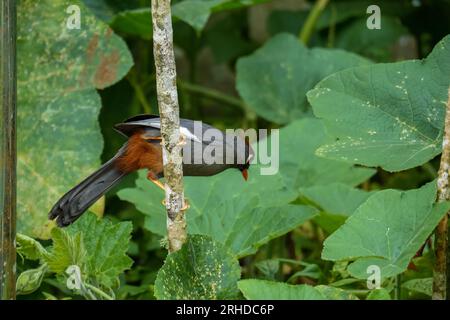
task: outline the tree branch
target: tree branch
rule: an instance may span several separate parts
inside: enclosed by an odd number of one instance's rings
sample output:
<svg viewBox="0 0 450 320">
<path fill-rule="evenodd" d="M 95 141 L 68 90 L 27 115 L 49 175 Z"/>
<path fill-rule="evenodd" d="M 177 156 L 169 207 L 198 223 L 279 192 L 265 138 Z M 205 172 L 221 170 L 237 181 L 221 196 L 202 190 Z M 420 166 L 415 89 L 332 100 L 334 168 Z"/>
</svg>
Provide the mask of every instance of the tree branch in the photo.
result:
<svg viewBox="0 0 450 320">
<path fill-rule="evenodd" d="M 449 290 L 448 286 L 449 280 L 449 272 L 447 264 L 449 262 L 448 237 L 448 212 L 438 225 L 435 232 L 436 240 L 436 258 L 433 279 L 433 287 L 432 300 L 444 300 L 449 298 Z M 440 202 L 446 201 L 450 199 L 449 177 L 450 173 L 450 87 L 446 110 L 444 135 L 442 147 L 442 152 L 438 174 L 437 187 L 437 201 Z"/>
<path fill-rule="evenodd" d="M 152 12 L 154 55 L 156 70 L 156 77 L 158 104 L 161 120 L 161 128 L 163 156 L 166 195 L 165 200 L 167 215 L 167 223 L 169 247 L 169 251 L 172 252 L 179 250 L 187 238 L 186 227 L 185 213 L 182 209 L 184 205 L 182 158 L 180 139 L 180 130 L 179 109 L 176 82 L 176 68 L 173 47 L 173 36 L 171 14 L 170 0 L 152 0 Z"/>
<path fill-rule="evenodd" d="M 0 194 L 0 300 L 15 299 L 16 267 L 16 249 L 15 245 L 16 227 L 16 4 L 15 0 L 5 0 L 0 2 L 0 87 L 1 91 L 0 102 Z"/>
</svg>

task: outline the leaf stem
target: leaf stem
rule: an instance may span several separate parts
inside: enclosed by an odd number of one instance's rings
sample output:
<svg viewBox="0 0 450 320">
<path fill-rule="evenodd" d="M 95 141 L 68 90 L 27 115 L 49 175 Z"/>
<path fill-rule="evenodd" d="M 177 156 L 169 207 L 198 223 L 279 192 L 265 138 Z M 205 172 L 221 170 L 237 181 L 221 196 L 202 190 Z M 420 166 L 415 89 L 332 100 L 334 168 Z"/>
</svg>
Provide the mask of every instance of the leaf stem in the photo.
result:
<svg viewBox="0 0 450 320">
<path fill-rule="evenodd" d="M 435 231 L 436 240 L 435 253 L 436 257 L 433 278 L 433 285 L 432 300 L 444 300 L 450 298 L 449 286 L 450 282 L 448 264 L 450 259 L 449 255 L 448 240 L 448 214 L 447 212 L 439 223 Z M 446 111 L 444 134 L 442 148 L 442 152 L 438 174 L 437 183 L 437 202 L 442 202 L 450 199 L 449 177 L 450 173 L 450 89 L 449 87 Z"/>
<path fill-rule="evenodd" d="M 106 299 L 107 300 L 114 300 L 114 298 L 98 288 L 87 283 L 83 283 L 86 288 L 89 289 L 86 291 L 92 291 L 98 295 Z"/>
<path fill-rule="evenodd" d="M 247 119 L 251 121 L 256 121 L 257 117 L 256 113 L 247 105 L 243 101 L 239 99 L 223 93 L 217 90 L 209 88 L 199 85 L 187 82 L 183 80 L 178 80 L 179 87 L 188 92 L 200 94 L 208 98 L 223 102 L 229 105 L 237 107 L 241 109 L 245 114 Z"/>
<path fill-rule="evenodd" d="M 308 44 L 315 30 L 315 29 L 317 22 L 328 3 L 330 1 L 328 0 L 316 0 L 316 1 L 307 18 L 303 26 L 299 35 L 299 39 L 306 45 Z"/>
<path fill-rule="evenodd" d="M 142 106 L 145 113 L 150 114 L 152 113 L 152 109 L 151 105 L 146 97 L 145 93 L 137 78 L 136 72 L 132 71 L 128 76 L 127 78 L 129 82 L 133 88 L 139 101 Z"/>
</svg>

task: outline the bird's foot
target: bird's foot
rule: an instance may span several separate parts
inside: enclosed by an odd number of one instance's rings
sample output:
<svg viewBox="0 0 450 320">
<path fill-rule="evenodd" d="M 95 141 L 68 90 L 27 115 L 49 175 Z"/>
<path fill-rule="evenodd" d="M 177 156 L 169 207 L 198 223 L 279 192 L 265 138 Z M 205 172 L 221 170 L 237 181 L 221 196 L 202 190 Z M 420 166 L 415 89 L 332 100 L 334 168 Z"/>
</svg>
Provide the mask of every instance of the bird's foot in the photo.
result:
<svg viewBox="0 0 450 320">
<path fill-rule="evenodd" d="M 186 136 L 182 133 L 180 133 L 180 139 L 177 145 L 179 146 L 183 146 L 186 145 Z"/>
<path fill-rule="evenodd" d="M 184 199 L 184 206 L 179 210 L 181 211 L 185 211 L 189 209 L 190 207 L 190 205 L 188 199 Z M 161 203 L 165 208 L 166 204 L 166 200 L 164 198 L 161 202 Z"/>
<path fill-rule="evenodd" d="M 165 191 L 165 185 L 160 182 L 152 171 L 149 171 L 147 175 L 148 180 L 149 180 L 154 183 L 154 184 L 160 188 Z"/>
</svg>

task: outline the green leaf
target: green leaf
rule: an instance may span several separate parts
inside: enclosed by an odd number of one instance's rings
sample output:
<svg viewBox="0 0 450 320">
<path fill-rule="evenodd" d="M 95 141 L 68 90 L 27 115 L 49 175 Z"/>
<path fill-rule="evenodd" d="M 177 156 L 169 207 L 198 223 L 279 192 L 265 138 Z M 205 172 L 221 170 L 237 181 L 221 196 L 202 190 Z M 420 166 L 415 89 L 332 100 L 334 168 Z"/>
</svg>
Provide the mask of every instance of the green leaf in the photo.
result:
<svg viewBox="0 0 450 320">
<path fill-rule="evenodd" d="M 333 142 L 325 144 L 316 151 L 318 155 L 326 157 L 369 166 L 380 166 L 389 171 L 399 171 L 421 165 L 439 154 L 441 150 L 444 115 L 450 81 L 450 35 L 437 44 L 431 54 L 422 61 L 409 61 L 386 64 L 378 64 L 353 68 L 336 73 L 321 82 L 307 95 L 317 117 L 323 118 L 329 133 L 338 138 Z"/>
<path fill-rule="evenodd" d="M 243 55 L 251 53 L 254 49 L 256 45 L 242 33 L 242 28 L 248 28 L 247 15 L 247 11 L 241 11 L 237 12 L 233 12 L 233 14 L 221 15 L 214 19 L 208 26 L 204 34 L 205 43 L 211 50 L 214 56 L 215 63 L 220 64 L 229 62 Z"/>
<path fill-rule="evenodd" d="M 186 0 L 174 4 L 172 7 L 172 21 L 175 22 L 179 20 L 183 21 L 194 28 L 197 32 L 201 32 L 207 23 L 211 13 L 227 10 L 236 9 L 261 3 L 269 1 L 267 0 Z M 153 34 L 151 19 L 151 8 L 139 8 L 121 11 L 112 18 L 111 26 L 115 31 L 141 37 L 147 40 L 151 39 Z"/>
<path fill-rule="evenodd" d="M 118 276 L 132 265 L 132 261 L 126 254 L 131 236 L 132 226 L 130 222 L 113 223 L 105 219 L 98 219 L 93 213 L 87 213 L 66 229 L 54 228 L 52 232 L 53 247 L 49 256 L 45 260 L 49 267 L 50 271 L 54 272 L 60 275 L 64 275 L 69 266 L 76 265 L 80 268 L 82 276 L 83 282 L 99 285 L 103 287 L 111 288 L 118 283 Z"/>
<path fill-rule="evenodd" d="M 45 0 L 39 1 L 39 5 L 33 0 L 22 0 L 18 8 L 18 103 L 19 107 L 18 112 L 18 231 L 33 237 L 49 238 L 49 230 L 47 214 L 56 200 L 83 178 L 98 167 L 102 146 L 102 139 L 97 119 L 101 104 L 96 88 L 104 88 L 116 82 L 126 74 L 132 63 L 131 55 L 123 41 L 111 32 L 107 25 L 96 19 L 80 1 Z M 70 30 L 65 27 L 68 16 L 65 9 L 70 5 L 80 5 L 82 21 L 81 30 Z"/>
<path fill-rule="evenodd" d="M 331 213 L 349 216 L 364 202 L 376 192 L 369 192 L 359 189 L 353 188 L 347 185 L 340 183 L 333 183 L 328 185 L 322 185 L 305 188 L 300 188 L 300 193 L 305 197 L 316 204 L 324 211 Z"/>
<path fill-rule="evenodd" d="M 211 236 L 214 240 L 225 244 L 231 248 L 234 254 L 240 257 L 254 253 L 259 246 L 295 228 L 315 215 L 316 210 L 309 207 L 297 205 L 288 205 L 297 196 L 287 189 L 279 175 L 267 176 L 260 175 L 259 166 L 255 165 L 249 169 L 249 181 L 245 182 L 238 170 L 228 170 L 218 175 L 209 177 L 185 177 L 184 182 L 186 196 L 190 204 L 190 208 L 187 215 L 188 233 L 193 234 L 202 234 Z M 163 192 L 147 180 L 145 172 L 140 172 L 139 177 L 136 182 L 137 188 L 121 190 L 118 194 L 121 199 L 134 203 L 138 209 L 146 215 L 145 227 L 151 231 L 161 235 L 166 235 L 166 214 L 161 202 L 164 197 Z"/>
<path fill-rule="evenodd" d="M 354 52 L 378 61 L 388 61 L 392 60 L 392 45 L 402 36 L 408 34 L 408 30 L 403 26 L 398 17 L 391 17 L 383 14 L 382 21 L 382 25 L 381 29 L 368 29 L 366 25 L 367 23 L 367 17 L 357 19 L 338 33 L 335 46 L 347 50 Z"/>
<path fill-rule="evenodd" d="M 186 0 L 172 5 L 172 15 L 189 24 L 198 32 L 202 31 L 208 21 L 210 14 L 216 12 L 233 9 L 237 9 L 270 1 L 268 0 Z"/>
<path fill-rule="evenodd" d="M 344 162 L 326 159 L 315 156 L 315 150 L 321 145 L 334 140 L 327 135 L 323 124 L 320 120 L 309 118 L 296 121 L 280 130 L 280 145 L 279 149 L 280 159 L 280 166 L 279 170 L 285 181 L 286 185 L 296 191 L 300 188 L 305 188 L 316 186 L 326 185 L 337 182 L 354 186 L 359 184 L 366 180 L 376 172 L 372 169 L 355 167 Z"/>
<path fill-rule="evenodd" d="M 402 284 L 402 288 L 414 292 L 421 293 L 427 295 L 431 297 L 432 295 L 433 278 L 423 278 L 421 279 L 414 279 L 407 281 Z"/>
<path fill-rule="evenodd" d="M 155 296 L 159 299 L 170 299 L 174 300 L 185 299 L 193 300 L 204 299 L 230 299 L 237 298 L 238 294 L 238 289 L 236 283 L 240 277 L 240 269 L 238 261 L 228 249 L 219 243 L 207 236 L 191 235 L 188 240 L 179 251 L 169 254 L 163 266 L 158 273 L 155 283 Z"/>
<path fill-rule="evenodd" d="M 16 291 L 18 295 L 25 295 L 30 294 L 37 290 L 40 286 L 48 268 L 46 264 L 44 264 L 39 267 L 35 269 L 30 269 L 23 272 L 18 276 L 16 283 Z"/>
<path fill-rule="evenodd" d="M 28 259 L 33 260 L 38 260 L 43 259 L 48 256 L 49 253 L 47 251 L 39 242 L 32 238 L 22 234 L 18 233 L 16 236 L 17 246 L 17 253 L 23 256 Z"/>
<path fill-rule="evenodd" d="M 432 181 L 419 189 L 407 191 L 387 190 L 378 192 L 372 196 L 356 210 L 354 214 L 334 233 L 325 240 L 322 255 L 322 259 L 335 261 L 342 260 L 357 260 L 348 266 L 348 270 L 352 276 L 361 279 L 368 278 L 367 268 L 372 265 L 379 266 L 382 278 L 394 276 L 406 270 L 410 261 L 429 236 L 440 220 L 450 207 L 450 202 L 435 204 L 436 192 L 436 182 Z"/>
<path fill-rule="evenodd" d="M 117 32 L 122 32 L 133 35 L 142 37 L 144 39 L 148 40 L 152 39 L 153 32 L 152 25 L 151 20 L 152 22 L 151 10 L 147 8 L 143 8 L 141 9 L 127 10 L 115 15 L 110 25 Z"/>
<path fill-rule="evenodd" d="M 283 124 L 288 123 L 310 112 L 309 105 L 306 96 L 307 91 L 313 88 L 320 80 L 333 73 L 350 67 L 369 64 L 368 60 L 351 53 L 336 49 L 324 49 L 320 48 L 308 49 L 294 36 L 287 34 L 280 34 L 269 40 L 265 45 L 250 56 L 239 59 L 237 65 L 237 88 L 244 101 L 260 116 L 272 122 Z"/>
<path fill-rule="evenodd" d="M 244 280 L 240 280 L 237 285 L 247 300 L 324 300 L 327 298 L 313 287 L 308 285 L 290 285 L 285 283 L 268 281 L 267 280 L 248 279 Z"/>
<path fill-rule="evenodd" d="M 213 7 L 212 11 L 215 12 L 221 12 L 219 11 L 238 9 L 244 8 L 250 6 L 261 4 L 271 1 L 269 0 L 222 0 L 219 4 Z"/>
<path fill-rule="evenodd" d="M 53 247 L 49 256 L 45 258 L 45 262 L 48 264 L 49 270 L 58 274 L 64 274 L 67 268 L 72 265 L 77 265 L 80 269 L 84 271 L 86 266 L 85 264 L 86 260 L 86 252 L 82 238 L 82 234 L 78 233 L 72 236 L 65 230 L 58 228 L 54 228 L 51 233 L 53 242 Z"/>
<path fill-rule="evenodd" d="M 351 17 L 364 17 L 367 22 L 367 17 L 366 10 L 368 6 L 374 4 L 372 0 L 342 1 L 336 2 L 330 2 L 324 9 L 316 23 L 315 28 L 318 31 L 328 28 L 334 28 L 343 22 L 347 22 Z M 311 11 L 309 10 L 296 11 L 280 10 L 273 10 L 268 21 L 268 27 L 271 34 L 275 34 L 281 32 L 289 32 L 295 35 L 299 34 L 301 28 Z M 410 3 L 396 2 L 389 0 L 384 1 L 377 1 L 377 3 L 382 9 L 382 31 L 385 27 L 384 20 L 389 15 L 399 15 L 399 11 L 404 15 L 408 14 L 413 7 Z M 342 31 L 337 33 L 339 37 Z M 364 29 L 368 30 L 365 24 Z M 362 42 L 366 39 L 361 38 Z"/>
<path fill-rule="evenodd" d="M 212 8 L 221 3 L 225 0 L 186 0 L 175 4 L 172 7 L 172 14 L 177 17 L 181 20 L 186 22 L 199 32 L 203 29 L 207 22 L 209 18 Z"/>
<path fill-rule="evenodd" d="M 314 287 L 317 291 L 330 300 L 360 300 L 356 296 L 351 293 L 347 292 L 347 291 L 342 289 L 324 285 L 320 285 Z"/>
<path fill-rule="evenodd" d="M 82 234 L 83 245 L 87 252 L 86 263 L 86 273 L 90 279 L 94 279 L 106 286 L 110 287 L 117 283 L 117 279 L 120 274 L 131 267 L 133 261 L 126 254 L 128 249 L 131 236 L 132 228 L 131 222 L 112 223 L 106 219 L 99 219 L 92 213 L 85 214 L 73 224 L 67 228 L 67 233 L 76 239 L 78 234 Z"/>
<path fill-rule="evenodd" d="M 353 188 L 347 185 L 340 183 L 331 183 L 333 184 L 318 186 L 314 186 L 307 188 L 300 188 L 300 193 L 307 199 L 321 209 L 320 215 L 314 218 L 314 221 L 328 233 L 332 233 L 345 222 L 346 219 L 364 202 L 375 192 L 368 192 L 358 189 Z"/>
<path fill-rule="evenodd" d="M 291 282 L 299 277 L 308 277 L 312 279 L 319 279 L 322 274 L 322 273 L 318 265 L 314 264 L 308 264 L 304 263 L 305 268 L 303 270 L 296 272 L 291 276 L 289 278 L 286 282 Z"/>
<path fill-rule="evenodd" d="M 382 288 L 378 289 L 377 289 L 370 291 L 370 292 L 366 298 L 366 300 L 391 300 L 391 297 L 389 293 L 386 289 Z"/>
<path fill-rule="evenodd" d="M 255 263 L 255 267 L 261 272 L 266 279 L 271 280 L 275 280 L 280 268 L 280 261 L 277 259 L 271 259 L 269 260 L 265 260 Z"/>
</svg>

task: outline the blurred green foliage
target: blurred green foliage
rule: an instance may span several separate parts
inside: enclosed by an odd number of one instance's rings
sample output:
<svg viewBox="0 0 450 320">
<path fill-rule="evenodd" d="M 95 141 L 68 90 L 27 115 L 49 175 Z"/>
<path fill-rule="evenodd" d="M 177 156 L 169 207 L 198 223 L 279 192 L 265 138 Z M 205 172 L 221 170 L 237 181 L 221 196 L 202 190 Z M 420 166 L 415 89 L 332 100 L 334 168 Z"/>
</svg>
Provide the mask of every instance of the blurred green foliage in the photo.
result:
<svg viewBox="0 0 450 320">
<path fill-rule="evenodd" d="M 402 1 L 380 1 L 382 28 L 376 31 L 365 28 L 367 1 L 331 0 L 319 19 L 309 45 L 300 44 L 298 36 L 314 2 L 300 1 L 288 7 L 282 0 L 172 0 L 174 37 L 181 117 L 201 120 L 219 128 L 280 128 L 280 171 L 274 176 L 259 176 L 259 165 L 252 166 L 248 183 L 243 182 L 238 172 L 227 171 L 215 177 L 186 178 L 186 194 L 193 205 L 187 214 L 190 237 L 184 249 L 167 257 L 165 245 L 165 221 L 162 192 L 146 181 L 144 173 L 134 174 L 107 194 L 104 209 L 100 203 L 94 211 L 106 217 L 100 220 L 88 213 L 66 230 L 53 229 L 50 240 L 45 218 L 54 201 L 99 164 L 110 159 L 125 140 L 111 128 L 114 124 L 139 113 L 157 113 L 151 22 L 150 0 L 22 1 L 20 6 L 19 33 L 19 230 L 25 234 L 18 237 L 18 288 L 22 299 L 153 299 L 157 298 L 352 299 L 429 298 L 434 254 L 426 244 L 422 256 L 413 258 L 433 229 L 447 204 L 432 209 L 436 191 L 432 183 L 417 189 L 436 178 L 442 133 L 443 115 L 437 112 L 431 120 L 426 116 L 434 104 L 441 106 L 448 81 L 449 41 L 450 2 L 446 0 Z M 378 112 L 395 110 L 395 116 L 427 142 L 431 136 L 436 147 L 421 154 L 419 138 L 406 137 L 405 149 L 396 149 L 401 137 L 390 133 L 398 129 L 392 121 L 367 118 L 367 111 L 355 108 L 361 99 L 370 101 Z M 396 266 L 382 280 L 380 290 L 368 290 L 361 265 L 372 260 Z M 65 7 L 75 3 L 81 6 L 83 32 L 64 29 Z M 361 151 L 355 161 L 354 150 L 330 148 L 350 141 L 379 146 L 371 130 L 384 133 L 380 150 Z M 102 67 L 102 56 L 118 55 L 117 70 L 105 83 L 94 77 Z M 83 286 L 76 290 L 67 288 L 67 267 L 76 265 L 80 271 Z M 389 75 L 398 71 L 409 77 L 406 96 L 396 96 L 396 84 Z M 425 59 L 435 47 L 440 56 L 430 62 L 395 62 L 404 58 Z M 421 86 L 420 68 L 426 69 L 426 82 Z M 97 40 L 95 55 L 87 54 Z M 27 158 L 36 166 L 26 167 Z M 405 98 L 416 98 L 409 104 Z"/>
</svg>

